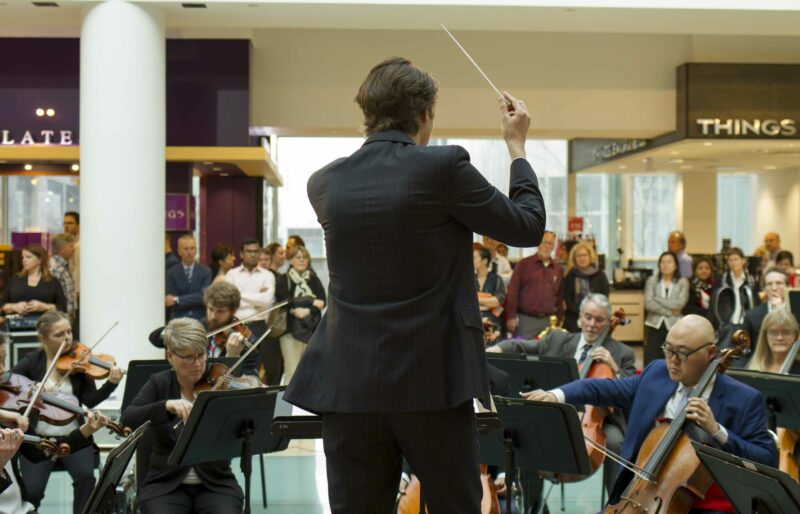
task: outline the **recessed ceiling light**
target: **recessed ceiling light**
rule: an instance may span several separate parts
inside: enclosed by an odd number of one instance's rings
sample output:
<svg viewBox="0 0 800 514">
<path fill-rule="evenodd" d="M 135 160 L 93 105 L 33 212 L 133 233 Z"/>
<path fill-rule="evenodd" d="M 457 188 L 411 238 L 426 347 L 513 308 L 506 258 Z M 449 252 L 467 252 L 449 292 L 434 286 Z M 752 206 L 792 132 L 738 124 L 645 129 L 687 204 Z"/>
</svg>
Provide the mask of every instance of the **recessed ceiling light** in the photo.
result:
<svg viewBox="0 0 800 514">
<path fill-rule="evenodd" d="M 766 170 L 773 170 L 777 169 L 777 166 L 773 165 L 765 165 L 764 168 Z"/>
<path fill-rule="evenodd" d="M 703 146 L 709 147 L 713 145 L 713 143 L 711 142 L 702 142 Z"/>
<path fill-rule="evenodd" d="M 31 164 L 26 164 L 25 163 L 24 168 L 27 171 L 31 171 L 33 167 L 32 166 Z"/>
<path fill-rule="evenodd" d="M 620 165 L 618 168 L 618 169 L 623 170 L 627 169 L 627 166 L 625 165 Z"/>
<path fill-rule="evenodd" d="M 68 201 L 69 203 L 73 203 L 74 202 L 74 198 L 69 198 Z"/>
<path fill-rule="evenodd" d="M 42 108 L 37 108 L 35 111 L 36 116 L 41 117 L 45 115 L 45 110 Z"/>
<path fill-rule="evenodd" d="M 213 166 L 212 171 L 222 171 L 222 168 L 220 167 L 214 167 Z"/>
<path fill-rule="evenodd" d="M 78 172 L 80 168 L 79 164 L 74 164 L 71 166 L 71 170 L 74 172 Z"/>
<path fill-rule="evenodd" d="M 668 159 L 667 164 L 681 164 L 685 161 L 684 160 L 679 158 L 680 159 L 675 159 L 669 160 Z"/>
<path fill-rule="evenodd" d="M 205 161 L 204 163 L 203 161 L 203 165 L 213 165 L 213 162 L 209 161 Z"/>
<path fill-rule="evenodd" d="M 220 176 L 225 177 L 229 176 L 229 173 L 220 173 Z"/>
<path fill-rule="evenodd" d="M 48 108 L 46 111 L 46 115 L 49 117 L 51 117 L 55 116 L 55 110 L 51 108 Z"/>
<path fill-rule="evenodd" d="M 680 153 L 677 151 L 672 151 L 671 150 L 670 155 L 677 155 Z"/>
<path fill-rule="evenodd" d="M 679 168 L 683 170 L 688 170 L 692 168 L 692 166 L 690 165 L 681 165 Z"/>
<path fill-rule="evenodd" d="M 32 178 L 30 182 L 33 186 L 37 186 L 38 184 L 38 179 L 36 178 Z"/>
</svg>

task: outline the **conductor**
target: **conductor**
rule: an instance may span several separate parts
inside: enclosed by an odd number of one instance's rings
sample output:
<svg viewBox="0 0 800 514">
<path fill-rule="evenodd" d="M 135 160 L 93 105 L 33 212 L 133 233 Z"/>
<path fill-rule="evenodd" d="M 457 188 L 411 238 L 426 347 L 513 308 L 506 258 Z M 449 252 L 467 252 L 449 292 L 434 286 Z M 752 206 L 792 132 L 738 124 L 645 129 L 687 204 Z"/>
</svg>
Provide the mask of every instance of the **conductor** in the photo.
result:
<svg viewBox="0 0 800 514">
<path fill-rule="evenodd" d="M 525 157 L 525 139 L 531 120 L 523 102 L 504 92 L 500 102 L 502 129 L 511 159 L 509 197 L 497 190 L 470 164 L 468 152 L 458 146 L 427 146 L 433 129 L 438 85 L 432 77 L 405 58 L 391 58 L 372 67 L 355 98 L 364 115 L 367 138 L 361 149 L 318 170 L 308 181 L 308 196 L 324 231 L 330 275 L 329 307 L 313 335 L 285 396 L 290 403 L 322 415 L 324 448 L 327 460 L 330 506 L 333 513 L 390 513 L 401 474 L 401 455 L 405 456 L 420 479 L 430 513 L 480 513 L 481 493 L 477 431 L 472 402 L 475 397 L 488 405 L 489 389 L 472 259 L 473 232 L 515 246 L 538 246 L 545 228 L 545 210 L 536 175 Z"/>
</svg>

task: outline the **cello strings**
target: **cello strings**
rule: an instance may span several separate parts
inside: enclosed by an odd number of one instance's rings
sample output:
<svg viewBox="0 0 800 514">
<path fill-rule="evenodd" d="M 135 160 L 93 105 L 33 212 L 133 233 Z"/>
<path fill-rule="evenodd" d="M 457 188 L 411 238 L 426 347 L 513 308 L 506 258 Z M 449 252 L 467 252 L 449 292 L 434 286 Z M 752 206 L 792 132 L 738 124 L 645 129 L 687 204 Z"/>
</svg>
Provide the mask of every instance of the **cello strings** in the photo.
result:
<svg viewBox="0 0 800 514">
<path fill-rule="evenodd" d="M 648 476 L 649 473 L 635 464 L 630 462 L 586 436 L 583 436 L 585 440 L 596 449 L 612 460 L 621 465 L 633 473 L 638 477 L 649 482 L 654 482 L 654 480 Z"/>
</svg>

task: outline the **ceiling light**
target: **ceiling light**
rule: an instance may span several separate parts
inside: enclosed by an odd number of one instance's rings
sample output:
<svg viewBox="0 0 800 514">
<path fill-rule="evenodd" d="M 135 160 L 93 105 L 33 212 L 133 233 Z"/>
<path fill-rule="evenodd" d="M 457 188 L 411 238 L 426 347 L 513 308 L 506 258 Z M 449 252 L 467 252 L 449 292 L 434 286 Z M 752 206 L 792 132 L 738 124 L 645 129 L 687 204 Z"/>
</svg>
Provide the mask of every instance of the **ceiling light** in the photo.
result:
<svg viewBox="0 0 800 514">
<path fill-rule="evenodd" d="M 763 169 L 768 170 L 776 170 L 777 168 L 777 166 L 773 165 L 767 165 L 763 167 L 765 168 Z"/>
<path fill-rule="evenodd" d="M 31 171 L 33 167 L 32 166 L 31 164 L 26 164 L 25 163 L 24 168 L 27 171 Z"/>
<path fill-rule="evenodd" d="M 222 171 L 222 168 L 220 167 L 213 167 L 212 170 L 213 171 L 217 172 L 218 171 Z"/>
<path fill-rule="evenodd" d="M 49 117 L 51 117 L 55 116 L 55 110 L 51 108 L 48 108 L 46 111 L 46 115 Z"/>
<path fill-rule="evenodd" d="M 627 166 L 625 165 L 620 165 L 618 168 L 618 169 L 623 170 L 627 169 Z"/>
<path fill-rule="evenodd" d="M 226 177 L 229 176 L 229 173 L 220 173 L 221 178 L 222 177 Z"/>
<path fill-rule="evenodd" d="M 45 200 L 45 202 L 50 202 L 50 197 L 46 197 Z"/>
<path fill-rule="evenodd" d="M 203 161 L 203 165 L 213 165 L 213 162 L 209 161 L 205 161 L 204 163 Z"/>
<path fill-rule="evenodd" d="M 681 165 L 679 168 L 683 170 L 688 170 L 692 168 L 692 166 L 690 165 Z"/>
<path fill-rule="evenodd" d="M 38 179 L 36 178 L 34 178 L 30 180 L 31 185 L 36 186 L 38 185 Z"/>
<path fill-rule="evenodd" d="M 677 155 L 680 153 L 676 151 L 672 151 L 671 150 L 670 155 Z"/>
<path fill-rule="evenodd" d="M 40 117 L 44 116 L 45 112 L 46 111 L 42 108 L 37 108 L 35 111 L 36 116 Z"/>
<path fill-rule="evenodd" d="M 74 172 L 78 172 L 80 169 L 80 168 L 79 164 L 74 164 L 71 166 L 71 170 Z"/>
<path fill-rule="evenodd" d="M 685 161 L 684 160 L 679 158 L 680 159 L 675 159 L 669 160 L 668 159 L 667 164 L 681 164 Z"/>
<path fill-rule="evenodd" d="M 69 203 L 73 203 L 74 202 L 74 198 L 69 198 L 68 201 Z"/>
<path fill-rule="evenodd" d="M 713 143 L 711 142 L 702 142 L 703 146 L 709 147 L 713 145 Z"/>
<path fill-rule="evenodd" d="M 642 158 L 641 161 L 642 163 L 646 163 L 648 162 L 648 158 Z"/>
</svg>

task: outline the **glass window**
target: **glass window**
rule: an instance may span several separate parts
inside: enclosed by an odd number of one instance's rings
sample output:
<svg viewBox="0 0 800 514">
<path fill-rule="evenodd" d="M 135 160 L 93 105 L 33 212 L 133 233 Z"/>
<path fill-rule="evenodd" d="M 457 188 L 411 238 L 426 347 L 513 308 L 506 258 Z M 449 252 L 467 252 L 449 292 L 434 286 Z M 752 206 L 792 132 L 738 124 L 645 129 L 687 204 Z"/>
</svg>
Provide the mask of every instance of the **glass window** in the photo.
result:
<svg viewBox="0 0 800 514">
<path fill-rule="evenodd" d="M 619 244 L 619 231 L 621 226 L 620 213 L 620 176 L 613 174 L 586 174 L 576 175 L 576 216 L 584 217 L 584 233 L 593 235 L 596 243 L 597 252 L 606 256 L 606 269 L 614 267 L 618 258 L 617 251 Z"/>
<path fill-rule="evenodd" d="M 637 258 L 655 258 L 666 250 L 666 244 L 669 234 L 675 227 L 675 190 L 676 184 L 675 175 L 659 175 L 637 176 L 632 177 L 632 207 L 633 229 L 632 239 L 633 245 L 633 256 Z"/>
<path fill-rule="evenodd" d="M 80 190 L 77 177 L 61 176 L 8 176 L 8 232 L 44 232 L 52 234 L 57 234 L 63 231 L 62 225 L 64 211 L 80 211 Z"/>
<path fill-rule="evenodd" d="M 757 178 L 752 174 L 717 174 L 717 234 L 720 241 L 725 238 L 730 238 L 732 246 L 742 248 L 746 252 L 753 247 L 753 236 L 755 216 L 751 209 L 754 204 L 753 196 L 756 189 L 755 182 Z"/>
</svg>

